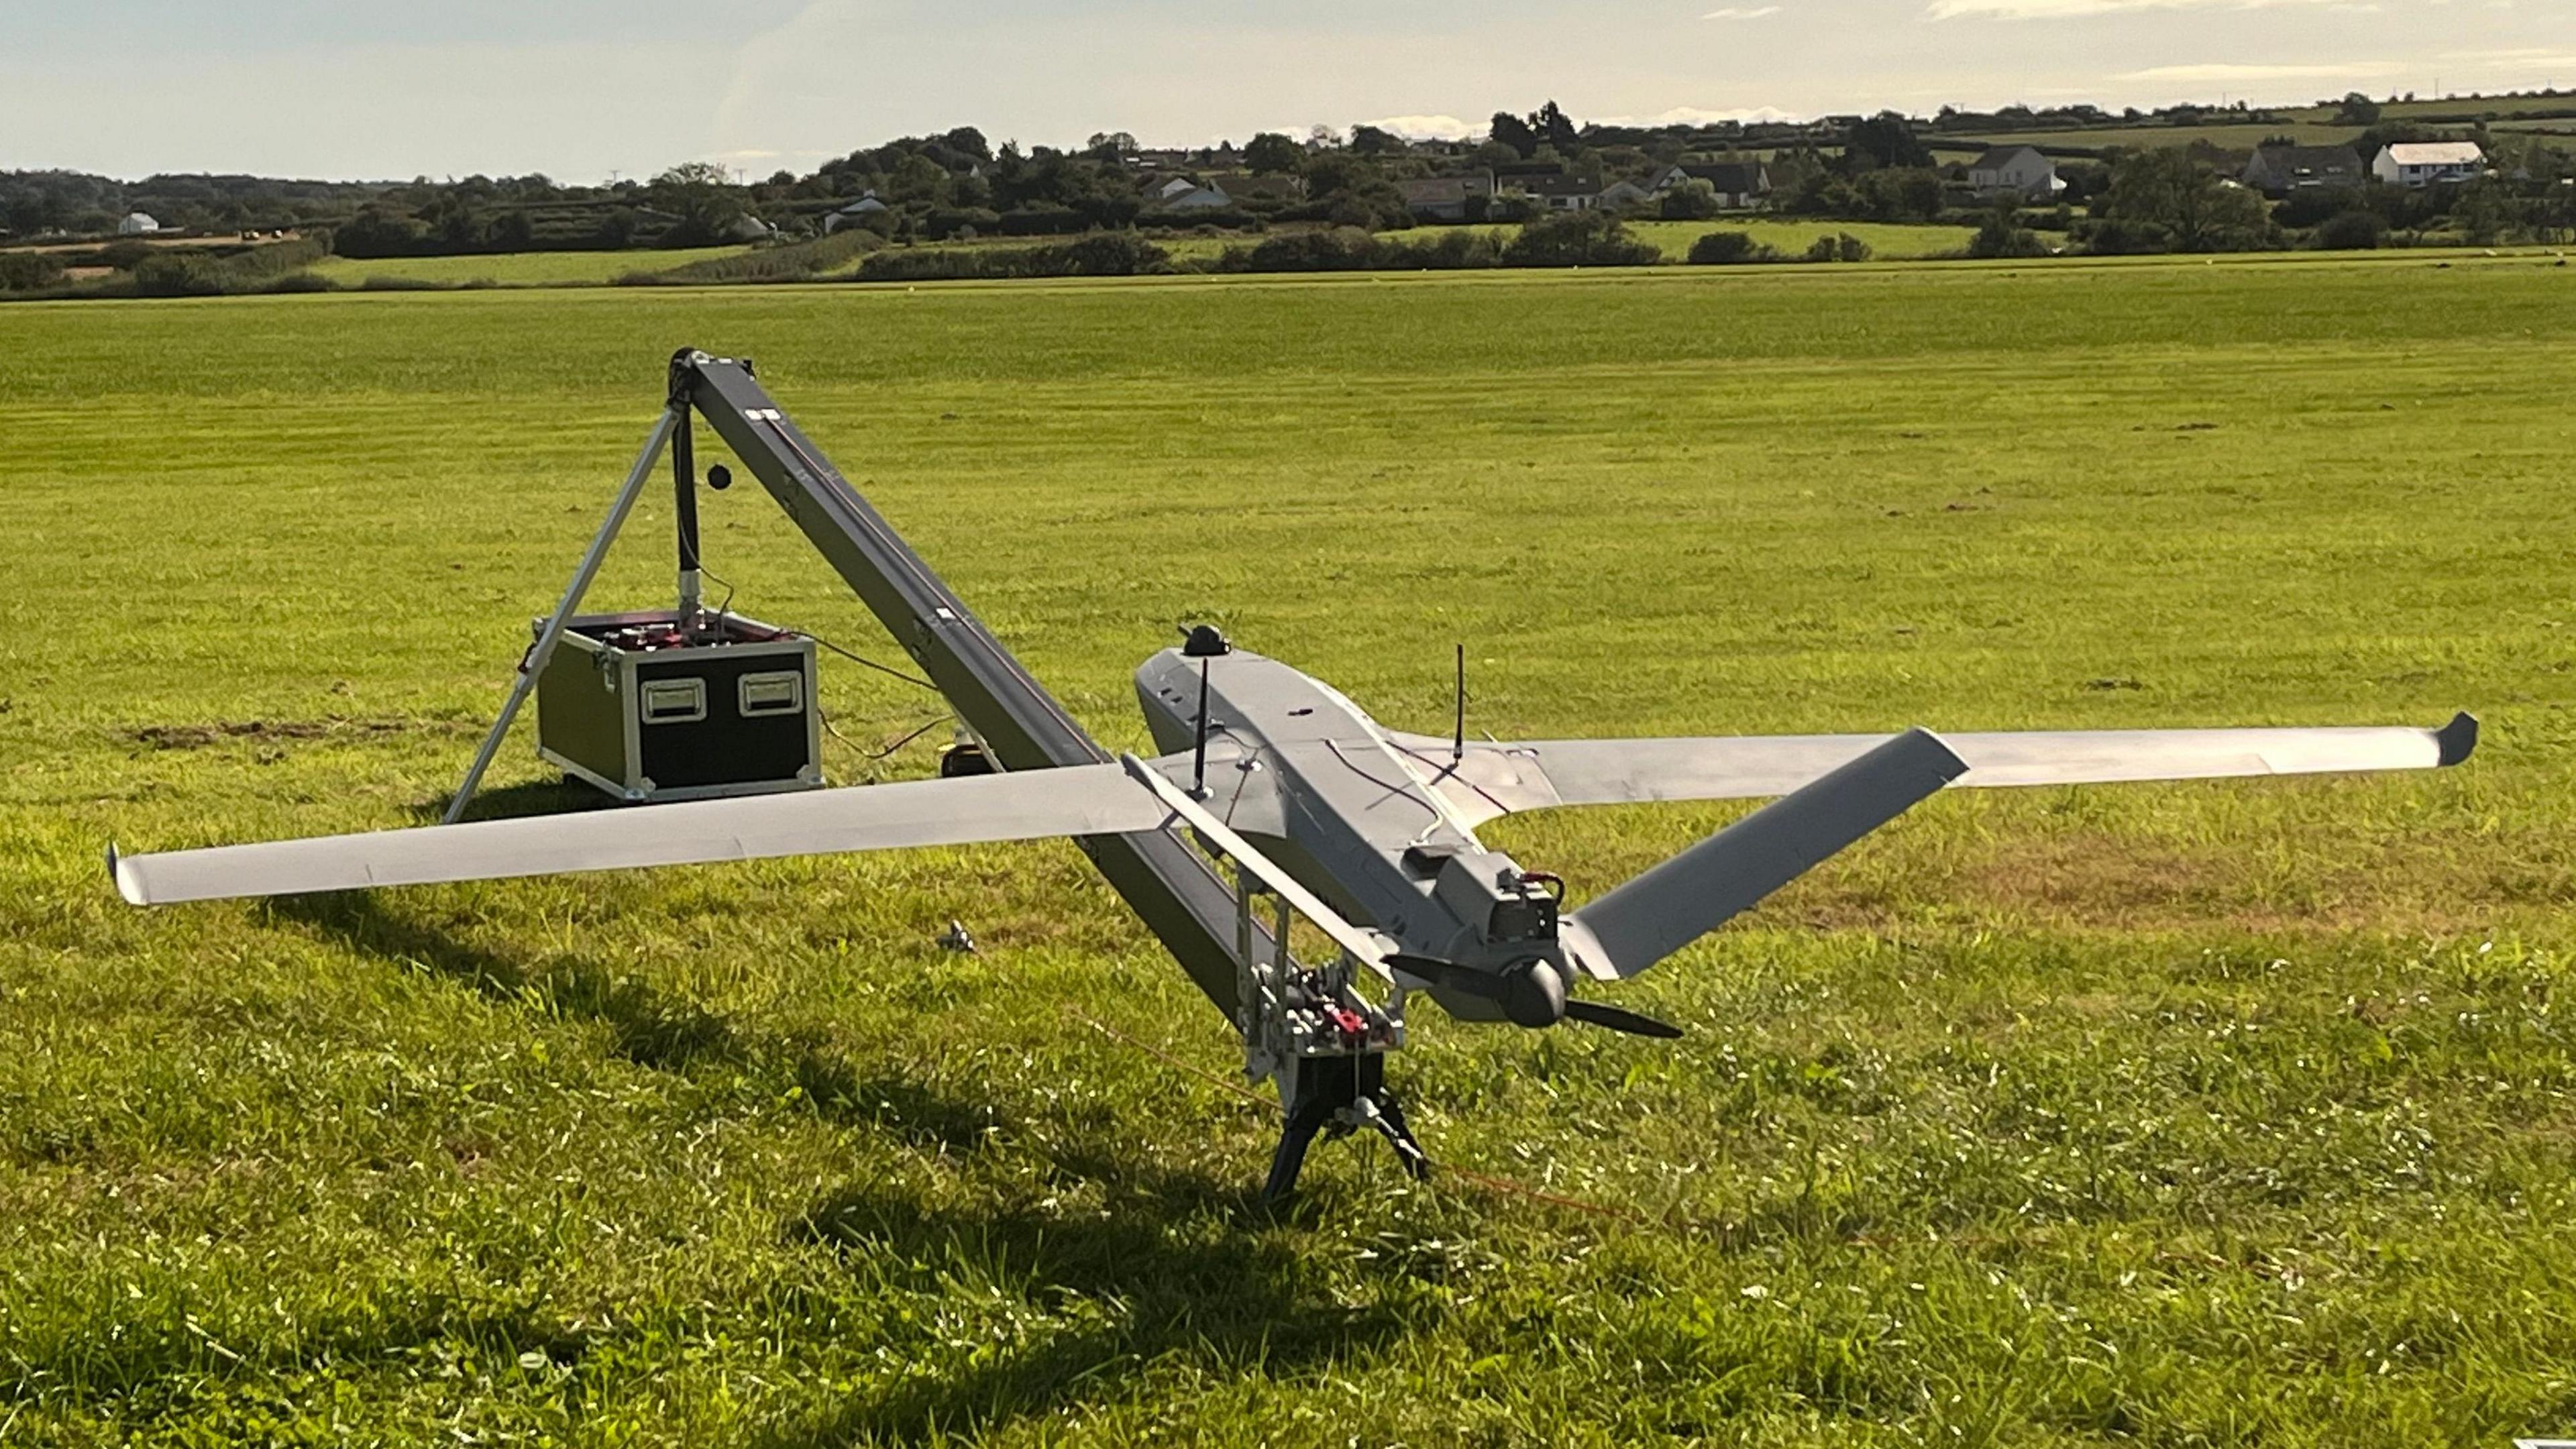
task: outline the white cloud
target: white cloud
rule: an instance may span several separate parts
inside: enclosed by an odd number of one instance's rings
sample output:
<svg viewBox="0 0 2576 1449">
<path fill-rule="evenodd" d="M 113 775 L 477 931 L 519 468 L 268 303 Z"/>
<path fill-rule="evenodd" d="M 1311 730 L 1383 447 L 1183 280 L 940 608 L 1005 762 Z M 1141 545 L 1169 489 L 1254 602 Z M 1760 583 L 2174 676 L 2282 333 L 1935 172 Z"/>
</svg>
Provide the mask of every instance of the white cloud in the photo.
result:
<svg viewBox="0 0 2576 1449">
<path fill-rule="evenodd" d="M 1650 127 L 1676 125 L 1705 125 L 1731 121 L 1745 123 L 1768 123 L 1804 120 L 1806 116 L 1772 107 L 1766 106 L 1753 108 L 1713 109 L 1678 107 L 1648 116 L 1605 116 L 1589 119 L 1608 125 Z"/>
<path fill-rule="evenodd" d="M 2576 68 L 2576 51 L 2531 47 L 2522 48 L 2483 50 L 2454 50 L 2442 52 L 2442 60 L 2502 66 L 2550 68 Z"/>
<path fill-rule="evenodd" d="M 1751 20 L 1764 18 L 1781 13 L 1783 6 L 1774 4 L 1755 7 L 1727 6 L 1707 12 L 1701 17 L 1706 20 Z"/>
<path fill-rule="evenodd" d="M 2356 80 L 2377 78 L 2402 73 L 2404 67 L 2386 61 L 2342 64 L 2242 64 L 2226 63 L 2169 65 L 2122 73 L 2121 80 L 2191 84 L 2248 84 L 2293 80 Z"/>
<path fill-rule="evenodd" d="M 2296 5 L 2336 5 L 2345 8 L 2376 8 L 2368 5 L 2351 5 L 2345 0 L 1932 0 L 1925 12 L 1928 18 L 1939 20 L 1967 17 L 2002 19 L 2059 19 L 2139 12 L 2202 9 L 2257 9 Z"/>
<path fill-rule="evenodd" d="M 1483 134 L 1484 126 L 1449 115 L 1399 115 L 1373 119 L 1361 123 L 1411 139 L 1459 140 Z"/>
</svg>

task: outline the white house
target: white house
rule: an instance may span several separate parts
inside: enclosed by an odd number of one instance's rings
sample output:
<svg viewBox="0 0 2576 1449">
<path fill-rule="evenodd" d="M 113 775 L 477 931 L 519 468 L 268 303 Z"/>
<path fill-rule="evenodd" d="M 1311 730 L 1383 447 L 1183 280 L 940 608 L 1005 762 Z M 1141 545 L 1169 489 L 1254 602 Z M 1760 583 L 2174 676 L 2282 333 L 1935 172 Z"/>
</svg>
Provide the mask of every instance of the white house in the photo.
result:
<svg viewBox="0 0 2576 1449">
<path fill-rule="evenodd" d="M 2470 179 L 2484 172 L 2485 160 L 2481 147 L 2471 142 L 2438 142 L 2430 143 L 2396 143 L 2383 147 L 2371 163 L 2372 177 L 2386 183 L 2415 188 Z"/>
<path fill-rule="evenodd" d="M 1198 183 L 1185 176 L 1172 176 L 1151 189 L 1151 194 L 1157 202 L 1167 202 L 1199 189 Z"/>
<path fill-rule="evenodd" d="M 117 234 L 130 236 L 155 233 L 162 229 L 157 220 L 146 213 L 138 211 L 128 214 L 117 224 Z"/>
<path fill-rule="evenodd" d="M 889 210 L 888 205 L 879 198 L 872 187 L 864 191 L 859 199 L 827 215 L 822 228 L 827 236 L 846 226 L 862 223 L 869 217 Z"/>
<path fill-rule="evenodd" d="M 1563 211 L 1595 209 L 1602 204 L 1602 187 L 1597 181 L 1583 176 L 1555 173 L 1534 173 L 1498 178 L 1497 187 L 1504 192 L 1516 192 L 1546 209 Z"/>
<path fill-rule="evenodd" d="M 2034 148 L 2026 146 L 1993 146 L 1970 164 L 1968 177 L 1971 188 L 1982 193 L 2015 193 L 2032 200 L 2048 200 L 2066 188 L 2066 182 L 2058 176 L 2054 162 Z"/>
</svg>

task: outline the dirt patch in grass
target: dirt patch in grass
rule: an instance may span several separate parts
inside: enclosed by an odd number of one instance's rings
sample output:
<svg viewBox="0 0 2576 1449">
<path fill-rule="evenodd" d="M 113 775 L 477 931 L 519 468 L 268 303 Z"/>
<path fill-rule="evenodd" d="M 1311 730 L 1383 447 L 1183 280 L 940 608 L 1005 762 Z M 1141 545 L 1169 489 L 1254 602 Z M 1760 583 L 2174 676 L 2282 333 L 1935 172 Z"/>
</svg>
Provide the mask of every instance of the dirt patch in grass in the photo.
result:
<svg viewBox="0 0 2576 1449">
<path fill-rule="evenodd" d="M 271 742 L 379 736 L 412 733 L 457 734 L 474 728 L 471 722 L 452 719 L 387 719 L 357 720 L 332 717 L 317 721 L 263 720 L 219 721 L 197 724 L 135 726 L 119 732 L 127 742 L 152 750 L 195 750 L 237 739 Z"/>
</svg>

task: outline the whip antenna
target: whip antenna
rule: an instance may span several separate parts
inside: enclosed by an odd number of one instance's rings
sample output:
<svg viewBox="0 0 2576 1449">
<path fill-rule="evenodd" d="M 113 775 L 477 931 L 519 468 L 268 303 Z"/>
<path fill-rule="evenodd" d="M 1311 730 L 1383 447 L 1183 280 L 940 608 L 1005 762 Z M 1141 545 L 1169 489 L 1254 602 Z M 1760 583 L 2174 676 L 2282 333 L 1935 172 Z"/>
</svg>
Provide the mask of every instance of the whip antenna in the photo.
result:
<svg viewBox="0 0 2576 1449">
<path fill-rule="evenodd" d="M 1465 693 L 1464 647 L 1462 641 L 1456 645 L 1455 704 L 1455 727 L 1453 742 L 1452 762 L 1454 766 L 1463 761 Z"/>
<path fill-rule="evenodd" d="M 1194 781 L 1191 793 L 1195 799 L 1205 799 L 1208 793 L 1205 786 L 1206 749 L 1209 729 L 1208 698 L 1208 658 L 1202 655 L 1193 764 Z"/>
</svg>

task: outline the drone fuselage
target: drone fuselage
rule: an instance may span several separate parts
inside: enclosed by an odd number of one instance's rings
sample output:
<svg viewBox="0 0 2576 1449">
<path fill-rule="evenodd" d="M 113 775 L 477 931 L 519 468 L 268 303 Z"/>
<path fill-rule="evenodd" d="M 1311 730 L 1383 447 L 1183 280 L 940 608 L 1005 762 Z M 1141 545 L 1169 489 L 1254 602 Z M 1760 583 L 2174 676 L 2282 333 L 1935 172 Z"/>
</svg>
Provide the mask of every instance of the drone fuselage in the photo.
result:
<svg viewBox="0 0 2576 1449">
<path fill-rule="evenodd" d="M 1205 683 L 1205 759 L 1202 804 L 1335 909 L 1393 939 L 1405 953 L 1496 971 L 1516 963 L 1544 959 L 1566 976 L 1554 895 L 1503 853 L 1487 850 L 1434 784 L 1451 763 L 1445 742 L 1436 754 L 1402 743 L 1335 688 L 1284 663 L 1239 649 L 1199 658 L 1174 648 L 1152 656 L 1135 673 L 1138 696 L 1157 746 L 1168 755 L 1191 755 L 1199 745 L 1202 669 Z M 1487 1000 L 1439 991 L 1443 1007 L 1462 1017 L 1492 1017 L 1496 1010 Z"/>
</svg>

